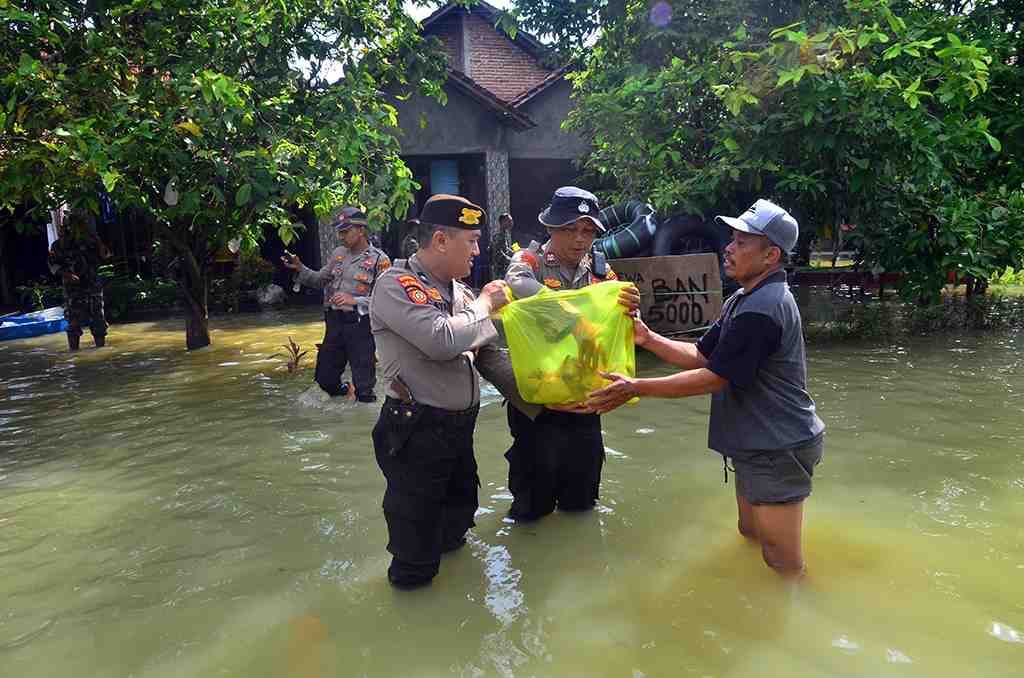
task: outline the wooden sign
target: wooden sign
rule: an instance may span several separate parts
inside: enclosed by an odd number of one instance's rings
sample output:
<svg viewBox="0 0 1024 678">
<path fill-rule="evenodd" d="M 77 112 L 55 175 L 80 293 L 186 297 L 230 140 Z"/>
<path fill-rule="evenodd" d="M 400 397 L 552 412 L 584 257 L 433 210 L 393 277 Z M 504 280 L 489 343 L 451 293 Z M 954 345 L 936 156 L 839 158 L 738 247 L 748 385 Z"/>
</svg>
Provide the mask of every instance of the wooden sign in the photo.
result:
<svg viewBox="0 0 1024 678">
<path fill-rule="evenodd" d="M 609 263 L 620 279 L 630 281 L 637 285 L 641 294 L 641 316 L 647 325 L 661 334 L 673 334 L 710 326 L 721 312 L 723 300 L 718 258 L 714 253 L 619 259 L 612 259 Z"/>
</svg>

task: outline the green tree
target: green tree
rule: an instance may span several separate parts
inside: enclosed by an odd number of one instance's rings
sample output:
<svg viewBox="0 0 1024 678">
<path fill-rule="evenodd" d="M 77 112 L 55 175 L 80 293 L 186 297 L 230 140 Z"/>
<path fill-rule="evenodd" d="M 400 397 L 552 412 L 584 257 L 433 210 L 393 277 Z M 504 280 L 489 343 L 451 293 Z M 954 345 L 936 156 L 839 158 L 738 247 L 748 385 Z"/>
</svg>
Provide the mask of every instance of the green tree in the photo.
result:
<svg viewBox="0 0 1024 678">
<path fill-rule="evenodd" d="M 620 4 L 593 2 L 606 20 L 593 47 L 579 51 L 582 66 L 575 76 L 577 106 L 568 123 L 593 142 L 584 166 L 613 198 L 643 196 L 664 212 L 734 210 L 765 194 L 793 209 L 810 237 L 816 228 L 856 224 L 852 236 L 868 268 L 902 271 L 906 298 L 927 302 L 934 300 L 950 270 L 984 281 L 993 269 L 1021 258 L 1020 221 L 1012 207 L 1019 201 L 1021 186 L 1021 2 L 931 3 L 873 0 L 785 2 L 690 1 L 659 3 L 626 0 Z M 547 21 L 563 2 L 540 3 L 542 11 L 523 1 L 518 7 L 523 24 Z M 578 42 L 571 34 L 563 38 L 570 47 Z"/>
<path fill-rule="evenodd" d="M 367 205 L 372 219 L 404 214 L 412 199 L 413 181 L 398 152 L 395 111 L 382 92 L 440 94 L 441 57 L 425 46 L 399 0 L 297 0 L 269 3 L 241 0 L 93 0 L 14 3 L 0 0 L 0 203 L 10 211 L 21 203 L 47 207 L 64 201 L 98 210 L 96 188 L 103 186 L 121 207 L 136 206 L 151 218 L 159 236 L 181 260 L 181 288 L 187 304 L 186 345 L 190 350 L 210 344 L 207 319 L 208 266 L 215 252 L 237 238 L 247 250 L 254 248 L 265 228 L 276 228 L 286 243 L 294 236 L 296 210 L 311 209 L 321 216 L 349 200 Z"/>
</svg>

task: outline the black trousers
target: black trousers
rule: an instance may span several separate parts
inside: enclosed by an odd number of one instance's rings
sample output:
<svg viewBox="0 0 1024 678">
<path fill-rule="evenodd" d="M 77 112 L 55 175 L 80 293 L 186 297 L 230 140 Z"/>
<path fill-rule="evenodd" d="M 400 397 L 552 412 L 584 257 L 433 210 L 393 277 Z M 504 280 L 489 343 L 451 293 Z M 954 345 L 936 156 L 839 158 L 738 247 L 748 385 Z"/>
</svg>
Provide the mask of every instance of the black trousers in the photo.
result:
<svg viewBox="0 0 1024 678">
<path fill-rule="evenodd" d="M 374 361 L 375 345 L 370 329 L 369 316 L 361 316 L 357 313 L 328 309 L 325 313 L 326 332 L 317 355 L 314 378 L 322 389 L 332 395 L 343 395 L 341 377 L 347 365 L 351 363 L 352 375 L 357 397 L 365 401 L 372 401 L 376 382 Z"/>
<path fill-rule="evenodd" d="M 534 520 L 553 512 L 557 506 L 560 510 L 577 511 L 591 509 L 596 502 L 605 455 L 599 415 L 575 414 L 544 410 L 533 422 L 509 403 L 508 408 L 508 423 L 514 442 L 505 455 L 509 463 L 508 486 L 514 498 L 509 514 L 517 520 Z"/>
<path fill-rule="evenodd" d="M 458 413 L 420 406 L 417 420 L 404 444 L 396 452 L 388 434 L 404 424 L 392 414 L 393 399 L 387 398 L 372 434 L 377 462 L 387 482 L 383 502 L 389 537 L 387 549 L 394 556 L 388 571 L 389 580 L 399 586 L 416 586 L 429 582 L 438 572 L 441 554 L 462 545 L 467 530 L 475 525 L 474 516 L 477 510 L 479 480 L 473 446 L 473 434 L 479 406 Z"/>
</svg>

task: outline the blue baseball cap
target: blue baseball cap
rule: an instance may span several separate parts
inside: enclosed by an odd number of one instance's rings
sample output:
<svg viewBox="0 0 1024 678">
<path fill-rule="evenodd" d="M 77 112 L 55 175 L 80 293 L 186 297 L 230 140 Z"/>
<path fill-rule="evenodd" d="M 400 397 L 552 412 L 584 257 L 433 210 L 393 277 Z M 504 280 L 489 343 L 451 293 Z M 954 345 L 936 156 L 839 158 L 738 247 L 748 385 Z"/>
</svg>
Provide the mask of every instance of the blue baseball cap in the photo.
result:
<svg viewBox="0 0 1024 678">
<path fill-rule="evenodd" d="M 748 210 L 738 217 L 716 216 L 715 220 L 739 231 L 767 237 L 770 242 L 779 247 L 783 252 L 790 253 L 796 245 L 799 235 L 799 227 L 797 221 L 784 209 L 766 199 L 758 199 Z"/>
<path fill-rule="evenodd" d="M 581 218 L 586 218 L 593 222 L 598 233 L 604 232 L 605 228 L 599 217 L 599 204 L 596 196 L 590 192 L 573 186 L 567 186 L 556 189 L 548 207 L 537 216 L 540 223 L 550 228 L 561 228 L 574 223 Z"/>
<path fill-rule="evenodd" d="M 346 206 L 340 212 L 335 220 L 334 225 L 339 232 L 355 226 L 368 227 L 367 215 L 356 207 Z"/>
</svg>

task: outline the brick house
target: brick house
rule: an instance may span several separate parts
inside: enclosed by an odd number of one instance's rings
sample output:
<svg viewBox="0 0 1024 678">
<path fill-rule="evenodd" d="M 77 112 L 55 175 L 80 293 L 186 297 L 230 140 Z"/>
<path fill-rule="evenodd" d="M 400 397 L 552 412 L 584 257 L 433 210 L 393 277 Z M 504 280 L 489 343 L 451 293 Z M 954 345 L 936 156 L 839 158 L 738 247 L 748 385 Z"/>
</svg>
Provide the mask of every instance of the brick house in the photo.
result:
<svg viewBox="0 0 1024 678">
<path fill-rule="evenodd" d="M 514 235 L 523 244 L 543 233 L 536 219 L 555 187 L 573 182 L 578 175 L 573 163 L 587 148 L 581 138 L 559 127 L 572 107 L 570 83 L 564 78 L 566 69 L 549 66 L 549 52 L 537 39 L 519 30 L 513 39 L 495 25 L 500 11 L 484 1 L 467 8 L 449 3 L 422 21 L 423 34 L 439 39 L 448 60 L 447 105 L 420 96 L 396 102 L 403 156 L 422 188 L 416 198 L 415 212 L 433 193 L 459 193 L 484 206 L 494 221 L 500 213 L 511 212 L 516 224 Z M 475 285 L 488 279 L 487 256 L 480 256 L 472 278 Z"/>
</svg>

